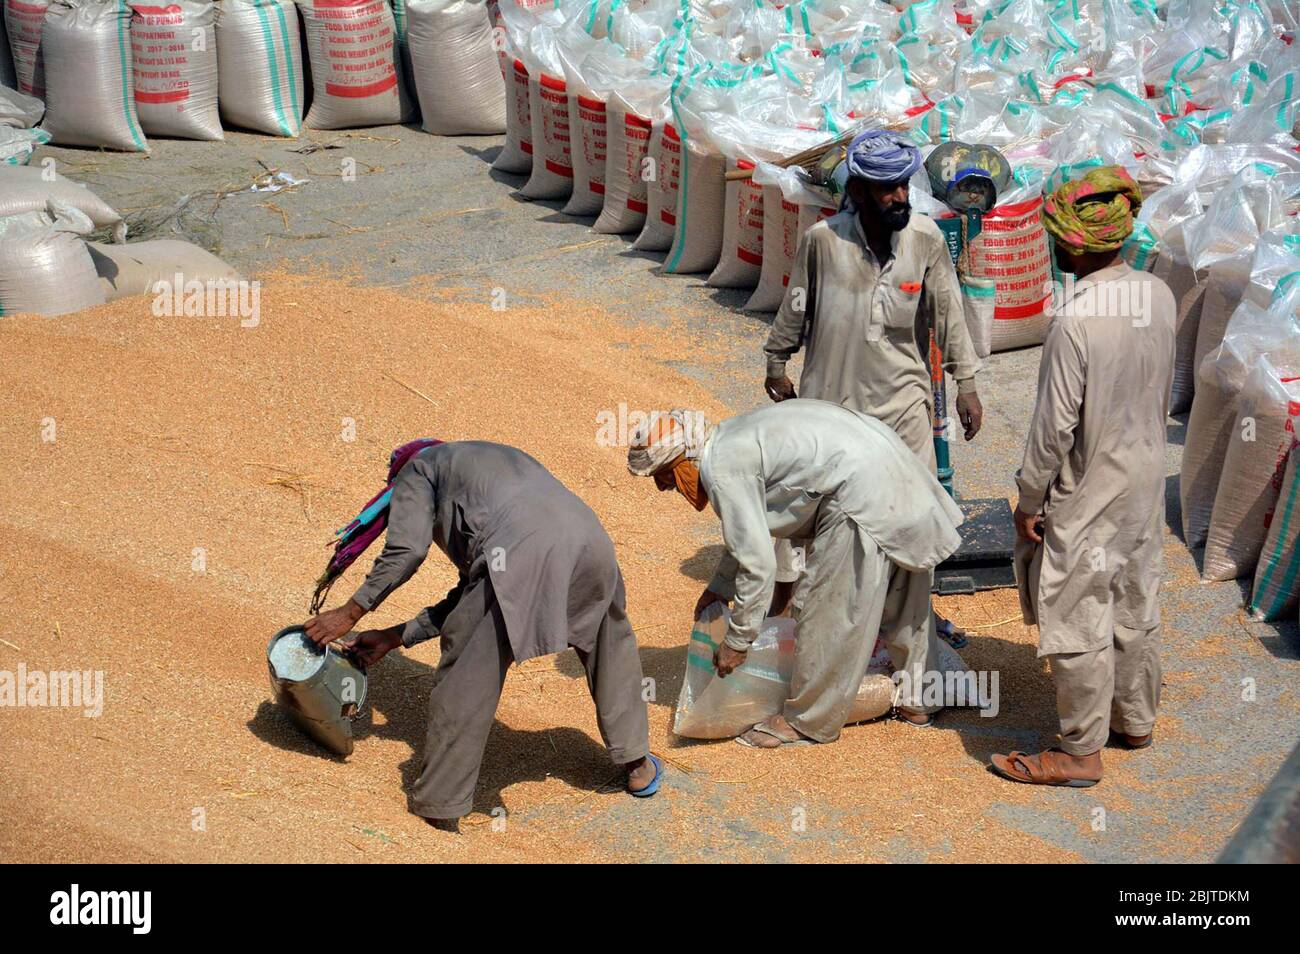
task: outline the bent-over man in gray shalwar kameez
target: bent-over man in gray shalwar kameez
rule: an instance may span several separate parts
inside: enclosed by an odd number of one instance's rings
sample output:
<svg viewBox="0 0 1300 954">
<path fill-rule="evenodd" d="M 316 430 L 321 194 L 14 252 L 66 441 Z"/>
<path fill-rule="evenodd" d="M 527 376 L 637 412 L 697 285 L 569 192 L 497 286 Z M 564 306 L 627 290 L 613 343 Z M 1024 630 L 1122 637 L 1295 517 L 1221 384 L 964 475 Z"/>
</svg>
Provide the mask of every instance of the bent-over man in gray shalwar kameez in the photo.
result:
<svg viewBox="0 0 1300 954">
<path fill-rule="evenodd" d="M 661 489 L 676 489 L 699 509 L 711 504 L 720 519 L 725 551 L 707 592 L 734 603 L 727 635 L 714 663 L 724 677 L 740 664 L 761 629 L 775 586 L 777 565 L 771 539 L 812 539 L 807 566 L 807 600 L 796 622 L 793 677 L 783 713 L 752 728 L 740 740 L 761 749 L 802 741 L 831 742 L 839 737 L 879 634 L 885 642 L 900 680 L 897 706 L 922 715 L 934 710 L 922 701 L 922 685 L 932 648 L 928 572 L 957 548 L 962 514 L 931 473 L 892 430 L 875 419 L 827 401 L 793 399 L 727 419 L 702 435 L 698 413 L 679 410 L 653 417 L 645 432 L 633 436 L 628 468 L 637 475 L 654 476 Z"/>
<path fill-rule="evenodd" d="M 412 811 L 429 819 L 452 820 L 469 813 L 484 751 L 509 664 L 574 647 L 585 668 L 601 734 L 613 760 L 629 768 L 629 790 L 636 794 L 658 778 L 658 762 L 649 756 L 648 723 L 637 644 L 625 610 L 624 584 L 613 545 L 594 512 L 532 457 L 516 448 L 488 442 L 462 441 L 439 444 L 415 455 L 395 478 L 385 547 L 348 605 L 319 616 L 331 633 L 373 610 L 416 572 L 434 543 L 460 571 L 459 583 L 441 601 L 400 626 L 360 634 L 352 644 L 367 663 L 399 645 L 409 648 L 437 636 L 442 645 L 431 696 L 423 765 L 411 795 Z"/>
</svg>

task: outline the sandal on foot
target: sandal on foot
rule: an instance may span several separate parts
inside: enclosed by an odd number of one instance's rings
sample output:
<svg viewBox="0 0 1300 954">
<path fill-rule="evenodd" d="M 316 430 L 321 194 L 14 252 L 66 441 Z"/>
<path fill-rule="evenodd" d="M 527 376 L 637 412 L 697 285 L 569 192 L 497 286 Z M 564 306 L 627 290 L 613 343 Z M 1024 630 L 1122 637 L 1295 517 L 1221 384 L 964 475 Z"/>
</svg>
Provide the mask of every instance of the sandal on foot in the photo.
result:
<svg viewBox="0 0 1300 954">
<path fill-rule="evenodd" d="M 935 720 L 933 713 L 912 713 L 913 715 L 920 716 L 923 721 L 917 721 L 905 714 L 903 709 L 896 707 L 893 711 L 893 718 L 907 725 L 918 728 L 928 728 L 934 726 Z"/>
<path fill-rule="evenodd" d="M 633 797 L 644 798 L 651 797 L 659 790 L 663 772 L 662 764 L 660 760 L 652 754 L 647 755 L 655 769 L 655 774 L 651 781 L 645 786 L 639 789 L 633 789 L 629 786 L 627 790 Z"/>
<path fill-rule="evenodd" d="M 750 748 L 771 749 L 786 747 L 811 745 L 815 744 L 814 740 L 801 736 L 791 739 L 781 735 L 763 723 L 759 723 L 735 739 L 737 743 Z M 771 738 L 777 740 L 777 744 L 762 744 L 757 740 L 761 738 Z"/>
<path fill-rule="evenodd" d="M 1062 754 L 1050 750 L 1035 755 L 1014 751 L 1006 756 L 996 754 L 991 757 L 990 764 L 995 773 L 1010 780 L 1027 784 L 1082 788 L 1095 786 L 1100 779 L 1078 778 L 1065 774 L 1057 757 Z"/>
<path fill-rule="evenodd" d="M 1148 733 L 1143 736 L 1133 736 L 1113 730 L 1110 732 L 1111 740 L 1121 747 L 1133 750 L 1138 750 L 1147 748 L 1151 746 L 1153 742 L 1153 733 Z"/>
<path fill-rule="evenodd" d="M 936 628 L 938 635 L 951 645 L 955 649 L 965 648 L 969 642 L 967 635 L 964 630 L 959 630 L 951 620 L 943 619 L 936 619 Z"/>
</svg>

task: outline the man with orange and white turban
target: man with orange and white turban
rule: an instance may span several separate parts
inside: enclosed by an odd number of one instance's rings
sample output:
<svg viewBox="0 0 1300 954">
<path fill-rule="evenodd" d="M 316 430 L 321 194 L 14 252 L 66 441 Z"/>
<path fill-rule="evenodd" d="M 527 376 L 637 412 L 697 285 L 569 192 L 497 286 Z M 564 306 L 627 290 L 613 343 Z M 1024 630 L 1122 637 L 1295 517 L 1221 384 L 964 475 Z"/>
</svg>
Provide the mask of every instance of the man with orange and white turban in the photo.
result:
<svg viewBox="0 0 1300 954">
<path fill-rule="evenodd" d="M 1033 755 L 1021 752 L 992 756 L 993 769 L 1007 778 L 1024 783 L 1084 787 L 1094 785 L 1102 776 L 1101 750 L 1112 734 L 1117 744 L 1136 749 L 1151 745 L 1161 682 L 1158 603 L 1164 518 L 1166 419 L 1172 380 L 1176 307 L 1167 285 L 1148 273 L 1134 271 L 1118 256 L 1141 203 L 1139 188 L 1123 168 L 1102 167 L 1062 186 L 1044 200 L 1043 222 L 1055 241 L 1056 261 L 1068 280 L 1054 297 L 1053 321 L 1042 350 L 1037 400 L 1017 481 L 1017 572 L 1025 621 L 1039 624 L 1039 657 L 1048 657 L 1056 686 L 1060 731 L 1060 747 Z"/>
</svg>

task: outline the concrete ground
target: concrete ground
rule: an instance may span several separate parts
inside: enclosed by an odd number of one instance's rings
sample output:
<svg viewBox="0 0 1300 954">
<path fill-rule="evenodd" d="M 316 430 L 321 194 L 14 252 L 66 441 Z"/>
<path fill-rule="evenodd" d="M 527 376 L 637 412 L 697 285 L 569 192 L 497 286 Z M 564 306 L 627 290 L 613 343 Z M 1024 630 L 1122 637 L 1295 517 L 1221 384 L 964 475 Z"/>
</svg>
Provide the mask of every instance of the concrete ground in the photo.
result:
<svg viewBox="0 0 1300 954">
<path fill-rule="evenodd" d="M 556 303 L 579 301 L 634 323 L 664 328 L 663 355 L 737 411 L 763 403 L 761 347 L 771 317 L 741 311 L 747 292 L 710 290 L 699 276 L 660 275 L 657 256 L 629 251 L 627 239 L 592 233 L 589 220 L 564 216 L 558 203 L 522 201 L 515 192 L 522 180 L 488 170 L 501 138 L 435 138 L 413 128 L 394 127 L 350 132 L 309 131 L 298 143 L 230 132 L 221 144 L 158 140 L 148 157 L 43 148 L 34 161 L 53 156 L 60 172 L 86 183 L 130 218 L 155 219 L 190 195 L 180 226 L 253 278 L 280 270 L 348 275 L 359 281 L 480 303 L 503 290 L 508 301 Z M 1300 640 L 1295 622 L 1255 623 L 1243 616 L 1241 584 L 1200 585 L 1192 557 L 1171 530 L 1166 547 L 1165 636 L 1166 706 L 1179 728 L 1143 758 L 1130 786 L 1112 782 L 1084 803 L 1073 793 L 1057 791 L 991 805 L 988 814 L 1002 824 L 1091 861 L 1210 861 L 1296 741 L 1300 682 Z M 978 440 L 954 449 L 959 496 L 1008 497 L 1033 399 L 1039 349 L 1027 349 L 991 357 L 979 380 L 987 420 Z M 1017 724 L 1010 712 L 990 726 L 973 717 L 957 716 L 977 772 L 987 752 L 1045 741 L 1038 725 Z M 587 835 L 615 846 L 634 805 L 623 799 L 588 827 Z M 1178 526 L 1177 478 L 1185 419 L 1170 422 L 1168 524 Z M 286 192 L 215 194 L 247 187 L 265 169 L 277 169 L 310 181 Z M 740 808 L 727 821 L 736 842 L 754 850 L 765 837 Z M 921 859 L 903 839 L 892 839 L 884 854 L 898 862 Z M 1111 806 L 1110 838 L 1095 837 L 1095 805 Z M 852 834 L 830 824 L 817 835 L 835 847 Z M 958 778 L 936 796 L 937 803 L 964 798 Z M 307 142 L 328 146 L 308 155 L 294 152 Z M 683 776 L 672 781 L 689 793 L 697 783 Z M 690 854 L 666 844 L 664 860 Z M 1245 680 L 1253 680 L 1254 700 L 1242 699 Z M 767 856 L 785 857 L 779 844 Z"/>
</svg>

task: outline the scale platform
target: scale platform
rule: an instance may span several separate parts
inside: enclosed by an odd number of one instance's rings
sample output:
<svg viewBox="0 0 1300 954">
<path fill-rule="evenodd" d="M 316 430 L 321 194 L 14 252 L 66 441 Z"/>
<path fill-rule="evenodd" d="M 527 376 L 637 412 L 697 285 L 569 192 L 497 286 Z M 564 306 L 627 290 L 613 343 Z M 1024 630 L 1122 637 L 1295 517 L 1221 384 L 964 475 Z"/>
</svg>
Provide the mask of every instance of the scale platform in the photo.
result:
<svg viewBox="0 0 1300 954">
<path fill-rule="evenodd" d="M 970 594 L 978 591 L 1016 586 L 1013 558 L 1016 536 L 1011 506 L 1005 498 L 983 498 L 957 501 L 966 519 L 960 528 L 962 542 L 958 550 L 935 569 L 932 592 L 942 595 Z"/>
</svg>

